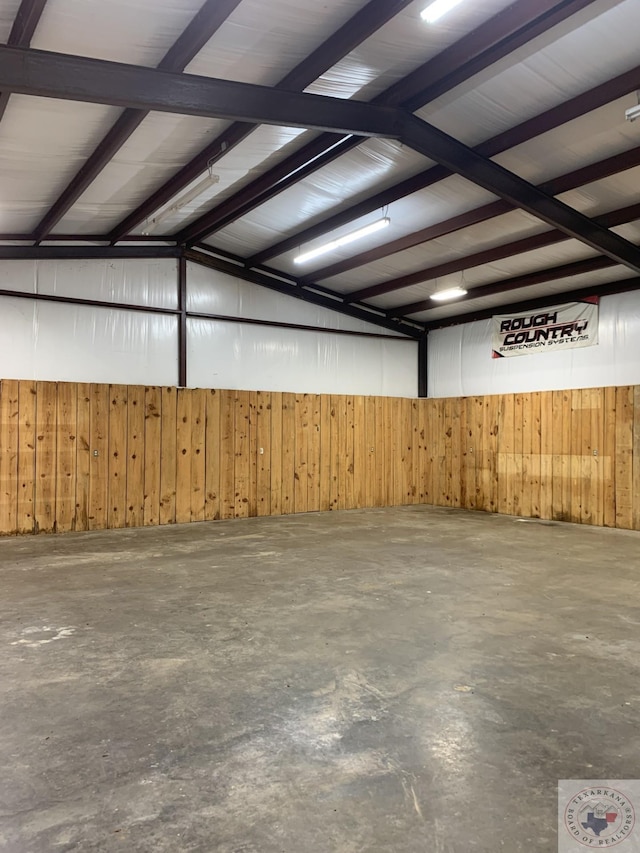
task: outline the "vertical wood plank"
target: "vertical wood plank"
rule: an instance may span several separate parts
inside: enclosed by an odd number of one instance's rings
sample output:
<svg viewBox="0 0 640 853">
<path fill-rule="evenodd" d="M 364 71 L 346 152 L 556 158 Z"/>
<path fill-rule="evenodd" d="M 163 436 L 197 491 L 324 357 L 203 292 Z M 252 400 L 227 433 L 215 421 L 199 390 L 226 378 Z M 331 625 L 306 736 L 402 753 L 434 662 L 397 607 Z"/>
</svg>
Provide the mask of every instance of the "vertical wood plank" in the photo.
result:
<svg viewBox="0 0 640 853">
<path fill-rule="evenodd" d="M 282 443 L 283 439 L 282 412 L 283 403 L 282 398 L 282 392 L 271 392 L 271 448 L 270 471 L 271 505 L 270 515 L 277 516 L 282 514 Z"/>
<path fill-rule="evenodd" d="M 257 449 L 257 516 L 271 516 L 271 464 L 272 404 L 270 392 L 258 392 L 256 406 L 257 434 L 256 432 Z"/>
<path fill-rule="evenodd" d="M 498 503 L 499 511 L 507 515 L 514 515 L 514 470 L 513 459 L 515 447 L 514 419 L 515 405 L 515 397 L 511 394 L 501 395 L 500 408 L 499 453 L 499 474 L 501 478 Z"/>
<path fill-rule="evenodd" d="M 581 523 L 582 513 L 582 481 L 583 477 L 582 466 L 582 428 L 583 424 L 582 409 L 582 390 L 576 389 L 571 391 L 571 481 L 571 522 Z"/>
<path fill-rule="evenodd" d="M 593 388 L 591 392 L 591 451 L 590 464 L 591 472 L 590 479 L 591 487 L 592 519 L 591 523 L 600 526 L 604 526 L 604 501 L 606 470 L 608 465 L 605 449 L 604 425 L 605 421 L 605 397 L 604 388 Z"/>
<path fill-rule="evenodd" d="M 543 392 L 540 398 L 540 518 L 549 520 L 554 517 L 553 510 L 554 484 L 553 474 L 554 464 L 554 427 L 553 392 Z"/>
<path fill-rule="evenodd" d="M 632 492 L 633 496 L 632 517 L 632 525 L 634 530 L 640 530 L 640 385 L 636 385 L 633 389 L 634 409 L 633 450 L 633 477 Z"/>
<path fill-rule="evenodd" d="M 367 460 L 366 451 L 367 435 L 365 409 L 365 397 L 356 394 L 353 398 L 353 456 L 354 478 L 353 503 L 355 508 L 363 508 L 366 504 L 366 464 Z"/>
<path fill-rule="evenodd" d="M 36 436 L 36 385 L 34 381 L 25 380 L 18 383 L 18 446 L 17 469 L 17 515 L 16 528 L 18 533 L 33 533 L 35 529 L 35 489 L 36 481 L 35 458 Z M 0 460 L 6 451 L 0 426 Z M 9 507 L 3 491 L 0 487 L 0 505 L 7 504 L 4 509 Z M 0 532 L 4 532 L 2 518 L 4 508 L 0 507 Z M 0 400 L 0 420 L 2 417 L 2 404 Z"/>
<path fill-rule="evenodd" d="M 249 442 L 250 391 L 237 391 L 235 395 L 235 439 L 234 443 L 235 449 L 235 518 L 245 518 L 249 516 L 250 461 Z"/>
<path fill-rule="evenodd" d="M 207 392 L 203 389 L 191 389 L 191 459 L 190 522 L 204 521 L 205 517 L 206 489 L 206 404 Z"/>
<path fill-rule="evenodd" d="M 541 467 L 541 408 L 542 404 L 540 392 L 533 392 L 530 397 L 530 434 L 529 445 L 531 450 L 529 464 L 529 475 L 531 510 L 531 516 L 539 519 L 541 498 L 540 489 Z"/>
<path fill-rule="evenodd" d="M 145 387 L 144 396 L 144 495 L 143 522 L 145 526 L 154 526 L 160 523 L 161 465 L 162 417 L 161 390 L 155 386 Z"/>
<path fill-rule="evenodd" d="M 564 412 L 563 391 L 558 391 L 549 392 L 552 400 L 552 477 L 553 481 L 552 490 L 552 519 L 557 520 L 563 520 L 563 496 L 564 492 L 563 477 L 563 439 L 564 431 L 563 422 Z"/>
<path fill-rule="evenodd" d="M 160 505 L 159 512 L 160 524 L 173 524 L 176 520 L 176 491 L 177 469 L 177 389 L 173 387 L 163 387 L 161 391 L 162 417 L 161 443 L 160 486 Z"/>
<path fill-rule="evenodd" d="M 101 384 L 92 384 L 90 390 L 90 462 L 88 530 L 101 530 L 109 527 L 109 469 L 110 461 L 109 428 L 111 400 L 109 386 Z"/>
<path fill-rule="evenodd" d="M 320 469 L 321 461 L 320 457 L 321 441 L 320 433 L 321 413 L 321 395 L 311 394 L 308 397 L 308 445 L 307 490 L 308 512 L 316 512 L 320 510 Z"/>
<path fill-rule="evenodd" d="M 343 402 L 346 408 L 345 419 L 345 430 L 344 457 L 343 461 L 345 473 L 345 502 L 347 510 L 355 507 L 355 502 L 354 453 L 354 435 L 355 431 L 354 412 L 354 397 L 350 395 L 343 398 Z"/>
<path fill-rule="evenodd" d="M 633 475 L 634 411 L 634 401 L 635 393 L 633 387 L 621 386 L 616 389 L 616 454 L 615 473 L 616 495 L 616 527 L 630 530 L 633 526 Z"/>
<path fill-rule="evenodd" d="M 56 425 L 57 383 L 37 382 L 36 467 L 36 532 L 50 533 L 55 531 L 56 511 L 56 450 L 57 430 Z"/>
<path fill-rule="evenodd" d="M 77 473 L 74 530 L 85 531 L 89 529 L 89 513 L 91 462 L 91 404 L 92 386 L 88 383 L 81 383 L 76 386 L 77 400 Z"/>
<path fill-rule="evenodd" d="M 248 452 L 249 456 L 248 475 L 248 513 L 249 517 L 253 517 L 257 516 L 258 491 L 258 391 L 249 391 L 248 419 Z"/>
<path fill-rule="evenodd" d="M 57 389 L 56 424 L 56 495 L 55 504 L 56 510 L 55 531 L 66 532 L 73 530 L 75 518 L 77 460 L 77 390 L 75 384 L 60 382 Z"/>
<path fill-rule="evenodd" d="M 484 488 L 485 501 L 484 508 L 486 512 L 496 512 L 498 501 L 498 440 L 499 396 L 492 395 L 485 398 L 484 421 L 484 449 L 483 456 Z"/>
<path fill-rule="evenodd" d="M 524 402 L 522 394 L 515 394 L 514 401 L 514 444 L 513 467 L 513 499 L 514 503 L 513 508 L 514 515 L 522 515 L 523 493 L 523 415 Z"/>
<path fill-rule="evenodd" d="M 205 437 L 205 519 L 210 521 L 220 519 L 220 476 L 221 466 L 220 443 L 220 393 L 215 389 L 208 389 L 205 393 L 206 418 Z"/>
<path fill-rule="evenodd" d="M 386 486 L 385 477 L 386 430 L 385 418 L 386 412 L 386 405 L 385 398 L 381 397 L 376 397 L 374 401 L 375 415 L 375 430 L 376 440 L 374 453 L 375 457 L 374 463 L 375 479 L 373 488 L 374 504 L 375 507 L 381 507 L 385 505 Z"/>
<path fill-rule="evenodd" d="M 294 393 L 285 392 L 282 396 L 282 475 L 281 479 L 282 485 L 282 514 L 290 514 L 295 512 L 295 484 L 296 462 L 296 398 Z"/>
<path fill-rule="evenodd" d="M 319 488 L 320 510 L 327 511 L 331 509 L 331 489 L 332 479 L 331 462 L 332 458 L 331 439 L 332 434 L 331 399 L 329 395 L 322 395 L 320 402 L 320 453 Z"/>
<path fill-rule="evenodd" d="M 604 406 L 603 419 L 604 475 L 603 498 L 604 507 L 603 514 L 603 524 L 608 527 L 615 527 L 616 523 L 615 463 L 616 451 L 616 388 L 607 386 L 604 390 Z"/>
<path fill-rule="evenodd" d="M 308 395 L 300 394 L 295 397 L 295 444 L 294 505 L 294 513 L 307 512 L 308 506 Z"/>
<path fill-rule="evenodd" d="M 127 514 L 126 508 L 127 486 L 127 443 L 128 429 L 127 425 L 128 407 L 128 388 L 124 385 L 110 385 L 109 434 L 108 505 L 108 525 L 110 529 L 125 527 Z"/>
<path fill-rule="evenodd" d="M 221 518 L 226 519 L 234 518 L 235 514 L 235 423 L 236 401 L 235 392 L 223 389 L 220 393 L 220 506 Z"/>
<path fill-rule="evenodd" d="M 1 380 L 0 385 L 0 535 L 16 534 L 18 527 L 17 507 L 18 499 L 18 464 L 19 442 L 19 384 L 17 380 Z"/>
<path fill-rule="evenodd" d="M 145 475 L 144 471 L 145 451 L 144 445 L 145 427 L 145 388 L 141 386 L 129 386 L 128 391 L 127 420 L 127 459 L 126 482 L 126 527 L 138 527 L 144 525 L 144 487 Z"/>
<path fill-rule="evenodd" d="M 186 388 L 179 388 L 177 392 L 177 450 L 176 473 L 176 523 L 189 523 L 191 519 L 191 451 L 192 429 L 192 392 Z"/>
</svg>

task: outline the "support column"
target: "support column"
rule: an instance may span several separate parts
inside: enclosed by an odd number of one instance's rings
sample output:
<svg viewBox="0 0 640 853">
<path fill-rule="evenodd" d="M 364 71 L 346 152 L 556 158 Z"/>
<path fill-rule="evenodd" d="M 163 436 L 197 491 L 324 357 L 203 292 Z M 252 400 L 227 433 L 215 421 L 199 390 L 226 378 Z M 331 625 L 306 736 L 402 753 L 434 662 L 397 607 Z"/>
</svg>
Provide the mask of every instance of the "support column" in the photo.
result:
<svg viewBox="0 0 640 853">
<path fill-rule="evenodd" d="M 178 387 L 187 387 L 187 261 L 183 254 L 178 260 L 178 305 L 179 313 L 178 340 Z"/>
</svg>

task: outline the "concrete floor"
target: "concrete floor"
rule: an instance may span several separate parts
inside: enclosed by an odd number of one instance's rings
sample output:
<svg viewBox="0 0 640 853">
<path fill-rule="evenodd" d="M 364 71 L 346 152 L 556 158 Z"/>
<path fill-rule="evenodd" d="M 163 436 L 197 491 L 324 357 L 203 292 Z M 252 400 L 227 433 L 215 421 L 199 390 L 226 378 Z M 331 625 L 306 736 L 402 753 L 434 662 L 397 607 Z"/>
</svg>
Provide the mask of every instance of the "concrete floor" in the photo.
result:
<svg viewBox="0 0 640 853">
<path fill-rule="evenodd" d="M 635 778 L 639 768 L 640 535 L 441 509 L 411 507 L 111 532 L 0 540 L 0 849 L 6 853 L 53 853 L 59 851 L 153 853 L 444 853 L 557 850 L 556 786 L 558 778 Z"/>
</svg>

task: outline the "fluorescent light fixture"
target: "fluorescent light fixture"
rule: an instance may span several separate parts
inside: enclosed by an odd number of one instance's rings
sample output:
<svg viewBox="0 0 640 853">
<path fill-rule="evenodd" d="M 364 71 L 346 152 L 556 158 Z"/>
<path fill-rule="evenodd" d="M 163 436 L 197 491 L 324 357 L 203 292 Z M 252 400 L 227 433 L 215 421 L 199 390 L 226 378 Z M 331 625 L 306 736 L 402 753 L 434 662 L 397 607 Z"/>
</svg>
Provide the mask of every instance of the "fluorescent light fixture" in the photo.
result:
<svg viewBox="0 0 640 853">
<path fill-rule="evenodd" d="M 299 264 L 304 263 L 327 253 L 331 251 L 372 234 L 389 226 L 391 219 L 388 217 L 384 217 L 370 224 L 311 250 L 300 255 L 295 258 L 295 263 Z"/>
<path fill-rule="evenodd" d="M 625 117 L 627 121 L 632 122 L 640 118 L 640 91 L 638 94 L 638 104 L 635 106 L 630 108 L 625 111 Z"/>
<path fill-rule="evenodd" d="M 179 211 L 192 202 L 205 192 L 209 188 L 219 183 L 220 177 L 216 174 L 208 173 L 205 177 L 171 205 L 151 219 L 142 233 L 144 236 L 148 236 L 161 222 Z"/>
<path fill-rule="evenodd" d="M 426 23 L 434 23 L 461 2 L 461 0 L 435 0 L 422 11 L 421 16 Z"/>
<path fill-rule="evenodd" d="M 429 296 L 433 300 L 439 302 L 447 301 L 459 298 L 467 294 L 467 290 L 461 287 L 455 287 L 444 290 L 437 291 Z"/>
</svg>

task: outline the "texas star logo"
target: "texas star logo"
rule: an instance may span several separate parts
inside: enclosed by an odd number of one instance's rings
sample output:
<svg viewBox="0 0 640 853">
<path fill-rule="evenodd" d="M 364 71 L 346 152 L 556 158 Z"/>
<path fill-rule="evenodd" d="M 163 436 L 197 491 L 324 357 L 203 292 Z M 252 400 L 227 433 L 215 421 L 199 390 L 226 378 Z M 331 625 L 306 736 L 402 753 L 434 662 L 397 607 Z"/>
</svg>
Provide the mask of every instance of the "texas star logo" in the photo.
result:
<svg viewBox="0 0 640 853">
<path fill-rule="evenodd" d="M 585 788 L 572 798 L 565 809 L 565 827 L 574 839 L 583 845 L 594 849 L 614 846 L 629 838 L 635 823 L 635 812 L 627 796 L 619 791 L 606 787 Z"/>
</svg>

